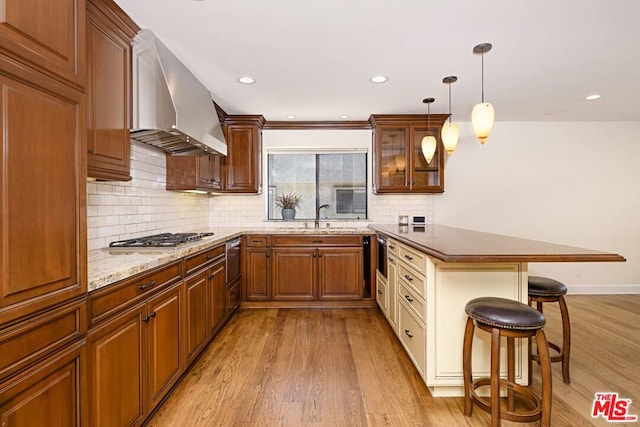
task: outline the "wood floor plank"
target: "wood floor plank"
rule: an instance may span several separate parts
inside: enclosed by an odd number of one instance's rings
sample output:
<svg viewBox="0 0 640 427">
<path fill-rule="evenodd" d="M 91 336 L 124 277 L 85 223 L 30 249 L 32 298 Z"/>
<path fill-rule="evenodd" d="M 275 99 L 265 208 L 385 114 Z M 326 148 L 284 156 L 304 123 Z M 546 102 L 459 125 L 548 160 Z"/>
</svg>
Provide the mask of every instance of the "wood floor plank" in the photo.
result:
<svg viewBox="0 0 640 427">
<path fill-rule="evenodd" d="M 357 308 L 305 309 L 258 308 L 240 310 L 226 325 L 147 424 L 154 427 L 175 426 L 349 426 L 454 426 L 477 427 L 490 425 L 490 416 L 475 407 L 472 417 L 464 417 L 462 398 L 433 398 L 382 314 L 376 309 Z M 563 384 L 560 364 L 553 364 L 553 396 L 552 425 L 560 427 L 610 426 L 603 418 L 590 417 L 595 392 L 618 392 L 622 398 L 632 399 L 630 413 L 640 415 L 640 295 L 574 296 L 570 294 L 567 298 L 572 328 L 571 385 Z M 551 341 L 561 343 L 559 309 L 548 303 L 544 308 L 548 323 L 544 330 Z M 532 387 L 539 393 L 539 367 L 534 364 Z M 503 422 L 503 426 L 537 426 L 537 423 L 517 423 Z"/>
</svg>

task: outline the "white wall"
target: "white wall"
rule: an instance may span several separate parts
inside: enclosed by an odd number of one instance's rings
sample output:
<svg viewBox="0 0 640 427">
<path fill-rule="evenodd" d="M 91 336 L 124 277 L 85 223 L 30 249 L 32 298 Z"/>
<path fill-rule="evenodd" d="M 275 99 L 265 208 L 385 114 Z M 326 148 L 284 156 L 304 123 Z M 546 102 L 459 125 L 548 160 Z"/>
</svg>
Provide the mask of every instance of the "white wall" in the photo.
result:
<svg viewBox="0 0 640 427">
<path fill-rule="evenodd" d="M 618 253 L 628 258 L 626 263 L 560 263 L 530 264 L 530 274 L 550 276 L 567 283 L 571 291 L 584 293 L 640 291 L 640 194 L 636 187 L 640 181 L 640 122 L 508 123 L 497 122 L 484 147 L 476 141 L 469 123 L 461 123 L 461 140 L 456 151 L 446 164 L 445 193 L 435 197 L 434 216 L 436 223 Z"/>
</svg>

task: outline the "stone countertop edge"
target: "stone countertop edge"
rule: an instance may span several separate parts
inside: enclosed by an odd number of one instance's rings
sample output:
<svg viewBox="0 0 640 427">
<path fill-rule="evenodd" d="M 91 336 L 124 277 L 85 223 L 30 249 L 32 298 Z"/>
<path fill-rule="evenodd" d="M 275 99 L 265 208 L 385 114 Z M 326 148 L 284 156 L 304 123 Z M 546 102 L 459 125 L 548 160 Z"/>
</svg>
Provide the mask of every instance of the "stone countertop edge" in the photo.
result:
<svg viewBox="0 0 640 427">
<path fill-rule="evenodd" d="M 181 247 L 164 249 L 156 248 L 149 249 L 121 248 L 115 249 L 105 248 L 88 251 L 88 292 L 91 292 L 141 273 L 223 243 L 236 237 L 254 234 L 297 234 L 301 235 L 318 234 L 360 234 L 367 235 L 374 234 L 373 230 L 363 227 L 357 228 L 326 228 L 318 229 L 292 228 L 288 229 L 280 228 L 276 229 L 270 228 L 225 229 L 201 230 L 202 231 L 214 231 L 214 236 L 206 238 L 195 243 L 185 245 Z"/>
</svg>

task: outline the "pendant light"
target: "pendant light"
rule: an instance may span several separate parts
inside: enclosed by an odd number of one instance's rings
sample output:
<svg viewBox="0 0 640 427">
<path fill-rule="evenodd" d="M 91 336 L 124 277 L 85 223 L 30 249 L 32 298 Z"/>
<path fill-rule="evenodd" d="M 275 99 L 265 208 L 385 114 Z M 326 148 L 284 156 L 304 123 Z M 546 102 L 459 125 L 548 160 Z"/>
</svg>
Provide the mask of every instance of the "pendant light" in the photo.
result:
<svg viewBox="0 0 640 427">
<path fill-rule="evenodd" d="M 449 88 L 449 122 L 444 124 L 441 130 L 441 139 L 445 148 L 450 156 L 452 155 L 457 145 L 459 137 L 459 128 L 456 123 L 452 123 L 451 102 L 451 84 L 457 81 L 457 76 L 448 76 L 443 79 L 443 83 L 448 84 Z"/>
<path fill-rule="evenodd" d="M 476 54 L 480 54 L 482 59 L 482 96 L 481 103 L 475 105 L 472 111 L 472 124 L 477 137 L 480 143 L 484 144 L 490 132 L 493 125 L 495 113 L 492 104 L 484 102 L 484 53 L 489 52 L 492 48 L 492 43 L 483 43 L 473 47 L 473 52 Z"/>
<path fill-rule="evenodd" d="M 436 151 L 437 143 L 436 138 L 432 135 L 427 135 L 422 138 L 421 145 L 422 153 L 429 165 L 434 156 Z M 428 107 L 427 124 L 427 132 L 429 132 L 430 124 L 430 104 L 436 100 L 433 98 L 425 98 L 422 103 L 426 103 Z"/>
</svg>

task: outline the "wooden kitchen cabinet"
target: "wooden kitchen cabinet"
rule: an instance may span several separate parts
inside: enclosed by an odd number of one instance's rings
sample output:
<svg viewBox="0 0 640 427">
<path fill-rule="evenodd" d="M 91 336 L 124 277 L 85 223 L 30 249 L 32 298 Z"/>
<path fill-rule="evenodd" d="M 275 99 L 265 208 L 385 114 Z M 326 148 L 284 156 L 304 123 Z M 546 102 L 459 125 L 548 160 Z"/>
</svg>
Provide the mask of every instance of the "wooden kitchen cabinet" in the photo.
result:
<svg viewBox="0 0 640 427">
<path fill-rule="evenodd" d="M 181 358 L 181 343 L 183 339 L 181 313 L 183 309 L 182 283 L 177 283 L 125 311 L 121 314 L 90 331 L 89 336 L 89 346 L 91 369 L 91 391 L 92 425 L 139 425 L 162 399 L 180 377 L 184 364 Z"/>
<path fill-rule="evenodd" d="M 132 84 L 131 79 L 131 41 L 139 29 L 112 0 L 88 0 L 87 7 L 87 147 L 88 152 L 87 163 L 89 177 L 100 180 L 115 180 L 126 181 L 130 180 L 130 129 Z"/>
<path fill-rule="evenodd" d="M 86 359 L 85 342 L 83 340 L 65 348 L 5 382 L 0 382 L 0 418 L 3 426 L 26 426 L 71 427 L 87 425 L 86 414 L 84 408 L 84 374 Z"/>
<path fill-rule="evenodd" d="M 316 248 L 274 248 L 272 251 L 273 262 L 272 275 L 272 298 L 274 301 L 281 300 L 313 300 L 317 299 L 316 260 Z"/>
<path fill-rule="evenodd" d="M 288 235 L 274 235 L 272 239 L 272 300 L 306 301 L 317 300 L 347 300 L 362 299 L 364 287 L 363 272 L 363 237 L 358 235 L 329 236 L 325 235 L 310 236 Z"/>
<path fill-rule="evenodd" d="M 444 191 L 444 158 L 446 154 L 440 138 L 440 130 L 448 115 L 444 114 L 432 114 L 427 125 L 427 115 L 372 115 L 369 120 L 373 128 L 374 190 L 377 194 L 392 193 L 440 193 Z M 434 135 L 438 143 L 436 152 L 432 160 L 428 165 L 422 153 L 421 146 L 421 139 L 427 135 Z"/>
<path fill-rule="evenodd" d="M 223 190 L 222 172 L 222 156 L 218 155 L 188 156 L 176 156 L 166 155 L 166 162 L 167 173 L 166 178 L 166 189 L 176 191 L 188 191 L 192 190 L 209 191 L 219 191 Z"/>
<path fill-rule="evenodd" d="M 264 117 L 260 115 L 252 115 L 238 116 L 232 115 L 225 118 L 223 126 L 227 143 L 227 156 L 223 158 L 224 191 L 235 193 L 253 193 L 260 194 L 262 190 L 262 129 L 265 123 Z"/>
<path fill-rule="evenodd" d="M 86 294 L 86 256 L 85 167 L 84 94 L 35 72 L 19 66 L 0 55 L 0 84 L 2 101 L 0 105 L 0 140 L 2 161 L 0 165 L 0 211 L 2 215 L 2 231 L 0 237 L 0 329 L 5 323 Z M 7 30 L 6 26 L 0 26 L 0 33 Z M 11 2 L 11 6 L 27 2 Z M 21 77 L 12 78 L 11 73 Z"/>
<path fill-rule="evenodd" d="M 89 368 L 89 396 L 91 425 L 140 425 L 171 388 L 182 374 L 185 364 L 182 358 L 185 338 L 183 317 L 185 308 L 184 289 L 180 274 L 181 262 L 177 261 L 93 292 L 89 296 L 89 304 L 92 327 L 88 334 Z"/>
<path fill-rule="evenodd" d="M 146 303 L 142 302 L 133 306 L 121 314 L 104 323 L 99 327 L 90 331 L 88 340 L 90 372 L 89 387 L 90 413 L 90 424 L 94 426 L 123 426 L 140 425 L 146 416 L 145 406 L 146 392 L 145 387 L 146 377 L 145 373 L 148 348 L 146 344 L 148 331 L 143 320 L 147 313 Z"/>
<path fill-rule="evenodd" d="M 364 287 L 363 284 L 363 250 L 361 246 L 359 247 L 345 248 L 341 247 L 337 248 L 319 248 L 317 251 L 318 275 L 318 298 L 321 300 L 333 300 L 362 299 Z"/>
<path fill-rule="evenodd" d="M 86 21 L 85 0 L 31 0 L 29 1 L 3 1 L 0 23 L 0 49 L 8 56 L 32 69 L 82 91 L 85 84 L 85 35 Z M 44 116 L 34 116 L 39 118 Z"/>
<path fill-rule="evenodd" d="M 244 271 L 242 275 L 244 284 L 243 296 L 242 299 L 249 301 L 267 301 L 271 300 L 271 257 L 270 236 L 266 235 L 247 235 L 244 256 Z"/>
<path fill-rule="evenodd" d="M 227 299 L 226 290 L 225 248 L 223 244 L 218 246 L 192 255 L 185 259 L 186 270 L 189 275 L 184 282 L 186 297 L 185 330 L 186 338 L 185 359 L 187 365 L 191 364 L 204 348 L 222 324 L 226 316 L 225 304 Z"/>
</svg>

